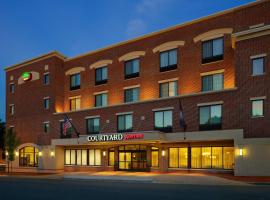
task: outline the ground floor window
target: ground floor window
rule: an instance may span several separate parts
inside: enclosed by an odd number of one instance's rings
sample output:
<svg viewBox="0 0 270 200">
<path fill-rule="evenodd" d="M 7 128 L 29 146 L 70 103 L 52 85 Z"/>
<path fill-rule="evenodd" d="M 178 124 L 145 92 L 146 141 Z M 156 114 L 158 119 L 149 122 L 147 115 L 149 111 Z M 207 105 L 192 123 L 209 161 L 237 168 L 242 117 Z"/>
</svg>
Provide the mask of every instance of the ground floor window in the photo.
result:
<svg viewBox="0 0 270 200">
<path fill-rule="evenodd" d="M 112 149 L 109 149 L 109 156 L 107 157 L 109 157 L 108 161 L 108 165 L 110 166 L 114 166 L 115 164 L 115 158 L 114 160 L 115 157 L 114 148 L 110 148 Z"/>
<path fill-rule="evenodd" d="M 99 149 L 89 149 L 91 150 L 85 149 L 66 149 L 65 152 L 65 165 L 75 165 L 88 166 L 86 165 L 93 166 L 100 166 L 101 164 L 101 150 Z"/>
<path fill-rule="evenodd" d="M 191 150 L 191 168 L 203 168 L 207 169 L 211 168 L 216 169 L 233 169 L 234 155 L 234 148 L 232 147 L 192 147 Z"/>
<path fill-rule="evenodd" d="M 169 148 L 169 167 L 172 168 L 187 168 L 188 166 L 188 148 Z"/>
<path fill-rule="evenodd" d="M 159 148 L 155 147 L 151 147 L 151 167 L 158 167 L 159 165 Z"/>
<path fill-rule="evenodd" d="M 38 165 L 38 151 L 35 147 L 28 146 L 21 148 L 19 151 L 19 166 L 32 167 L 37 167 Z"/>
</svg>

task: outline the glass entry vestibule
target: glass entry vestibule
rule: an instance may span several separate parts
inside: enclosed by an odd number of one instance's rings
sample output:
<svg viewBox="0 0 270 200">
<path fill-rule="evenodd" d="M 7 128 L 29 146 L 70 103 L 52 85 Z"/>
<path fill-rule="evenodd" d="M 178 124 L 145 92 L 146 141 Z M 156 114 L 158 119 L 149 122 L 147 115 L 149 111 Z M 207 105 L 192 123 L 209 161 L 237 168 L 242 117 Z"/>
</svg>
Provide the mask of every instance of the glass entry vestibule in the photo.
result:
<svg viewBox="0 0 270 200">
<path fill-rule="evenodd" d="M 146 146 L 140 145 L 126 145 L 124 146 L 120 146 L 118 152 L 118 170 L 133 171 L 146 171 L 148 170 L 147 161 L 147 153 Z"/>
</svg>

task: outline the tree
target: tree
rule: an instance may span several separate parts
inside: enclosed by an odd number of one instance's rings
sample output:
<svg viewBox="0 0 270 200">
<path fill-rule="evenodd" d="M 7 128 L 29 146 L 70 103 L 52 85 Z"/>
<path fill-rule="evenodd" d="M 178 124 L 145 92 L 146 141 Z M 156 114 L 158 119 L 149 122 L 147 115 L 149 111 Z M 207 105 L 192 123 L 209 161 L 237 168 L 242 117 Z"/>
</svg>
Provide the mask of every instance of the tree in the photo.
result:
<svg viewBox="0 0 270 200">
<path fill-rule="evenodd" d="M 4 141 L 5 127 L 5 122 L 3 122 L 0 118 L 0 161 L 2 157 L 3 159 L 5 154 L 3 153 L 4 151 Z"/>
<path fill-rule="evenodd" d="M 9 171 L 9 163 L 11 163 L 11 172 L 12 170 L 12 161 L 14 161 L 15 157 L 15 151 L 18 146 L 19 146 L 20 142 L 20 141 L 17 137 L 16 132 L 12 129 L 14 128 L 9 128 L 5 135 L 5 149 L 7 153 L 8 167 L 8 173 Z"/>
</svg>

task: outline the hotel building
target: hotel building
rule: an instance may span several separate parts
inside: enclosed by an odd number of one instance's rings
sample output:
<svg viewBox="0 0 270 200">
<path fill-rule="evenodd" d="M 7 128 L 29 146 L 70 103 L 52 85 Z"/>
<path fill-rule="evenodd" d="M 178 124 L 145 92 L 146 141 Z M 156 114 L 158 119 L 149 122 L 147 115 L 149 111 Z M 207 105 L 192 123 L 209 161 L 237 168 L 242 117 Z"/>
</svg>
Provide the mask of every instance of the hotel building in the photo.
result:
<svg viewBox="0 0 270 200">
<path fill-rule="evenodd" d="M 270 175 L 270 16 L 270 1 L 261 0 L 162 30 L 70 58 L 54 51 L 6 68 L 6 112 L 7 128 L 12 128 L 20 139 L 22 144 L 16 149 L 16 158 L 13 164 L 15 171 L 48 172 L 71 171 L 106 171 L 121 170 L 166 172 L 185 170 L 194 171 L 229 172 L 239 176 L 263 176 Z M 63 135 L 63 123 L 66 115 L 76 129 Z"/>
</svg>

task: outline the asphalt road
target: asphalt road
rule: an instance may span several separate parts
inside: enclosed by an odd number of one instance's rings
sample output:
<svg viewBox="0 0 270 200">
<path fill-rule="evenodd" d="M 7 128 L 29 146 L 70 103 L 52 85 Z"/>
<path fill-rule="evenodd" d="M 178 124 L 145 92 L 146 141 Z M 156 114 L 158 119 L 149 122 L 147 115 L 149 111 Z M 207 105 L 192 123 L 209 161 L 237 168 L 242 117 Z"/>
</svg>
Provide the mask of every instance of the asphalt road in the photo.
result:
<svg viewBox="0 0 270 200">
<path fill-rule="evenodd" d="M 185 185 L 165 184 L 126 182 L 106 182 L 100 181 L 66 180 L 61 179 L 55 180 L 32 178 L 18 178 L 0 177 L 0 200 L 46 200 L 55 200 L 53 199 L 62 200 L 79 200 L 84 199 L 103 200 L 141 200 L 145 199 L 152 200 L 166 200 L 175 199 L 179 200 L 184 199 L 192 200 L 195 199 L 232 200 L 234 199 L 239 200 L 250 200 L 248 199 L 257 200 L 270 200 L 270 186 L 265 185 L 237 186 L 215 186 Z"/>
</svg>

